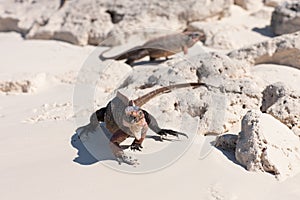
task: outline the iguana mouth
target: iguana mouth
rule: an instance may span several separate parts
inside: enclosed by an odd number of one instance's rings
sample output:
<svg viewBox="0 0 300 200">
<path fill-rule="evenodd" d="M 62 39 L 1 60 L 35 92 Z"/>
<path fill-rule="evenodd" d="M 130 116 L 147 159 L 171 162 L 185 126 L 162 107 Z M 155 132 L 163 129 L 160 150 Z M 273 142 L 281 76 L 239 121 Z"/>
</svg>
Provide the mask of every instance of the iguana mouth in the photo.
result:
<svg viewBox="0 0 300 200">
<path fill-rule="evenodd" d="M 129 106 L 127 107 L 126 107 L 125 111 L 126 117 L 126 121 L 129 123 L 133 124 L 137 123 L 142 119 L 144 118 L 143 114 L 141 110 L 138 106 Z"/>
</svg>

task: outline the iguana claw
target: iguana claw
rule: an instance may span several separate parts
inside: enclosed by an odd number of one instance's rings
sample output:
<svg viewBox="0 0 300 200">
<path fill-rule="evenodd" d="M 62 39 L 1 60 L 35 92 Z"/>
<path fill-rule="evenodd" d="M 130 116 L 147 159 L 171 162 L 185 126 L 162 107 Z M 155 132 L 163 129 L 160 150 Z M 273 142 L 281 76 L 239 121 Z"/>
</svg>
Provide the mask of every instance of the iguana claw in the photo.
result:
<svg viewBox="0 0 300 200">
<path fill-rule="evenodd" d="M 184 137 L 188 138 L 188 135 L 184 133 L 179 132 L 168 129 L 161 129 L 158 133 L 158 134 L 163 136 L 167 136 L 168 134 L 174 136 L 179 137 L 179 135 L 186 136 Z"/>
<path fill-rule="evenodd" d="M 130 149 L 133 151 L 137 150 L 140 151 L 142 151 L 140 150 L 144 147 L 140 146 L 142 145 L 137 143 L 133 143 L 130 145 Z"/>
<path fill-rule="evenodd" d="M 119 165 L 123 164 L 121 163 L 125 163 L 129 165 L 133 165 L 134 166 L 139 165 L 139 163 L 137 159 L 135 158 L 131 158 L 133 157 L 125 155 L 121 155 L 117 157 L 116 156 L 116 160 L 118 161 Z"/>
</svg>

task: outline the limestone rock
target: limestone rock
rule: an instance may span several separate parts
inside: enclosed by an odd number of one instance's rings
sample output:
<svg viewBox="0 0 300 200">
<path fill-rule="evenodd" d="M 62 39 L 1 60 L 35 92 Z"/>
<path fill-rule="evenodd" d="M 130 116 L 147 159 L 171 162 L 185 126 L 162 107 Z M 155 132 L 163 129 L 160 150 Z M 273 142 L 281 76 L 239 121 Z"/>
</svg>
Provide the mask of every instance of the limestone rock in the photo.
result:
<svg viewBox="0 0 300 200">
<path fill-rule="evenodd" d="M 29 93 L 32 89 L 32 83 L 28 80 L 24 80 L 22 81 L 1 81 L 0 84 L 0 92 L 7 93 L 5 94 L 14 93 Z"/>
<path fill-rule="evenodd" d="M 211 47 L 216 49 L 229 50 L 237 49 L 254 43 L 260 42 L 268 38 L 267 36 L 272 35 L 272 31 L 268 28 L 264 28 L 269 25 L 269 21 L 271 20 L 272 10 L 273 9 L 264 7 L 263 8 L 248 15 L 243 15 L 244 11 L 240 8 L 236 6 L 232 6 L 231 13 L 230 17 L 224 18 L 220 20 L 216 21 L 205 22 L 201 21 L 196 21 L 188 24 L 187 30 L 192 31 L 198 31 L 204 33 L 206 37 L 205 46 Z M 260 34 L 262 30 L 264 33 Z M 243 35 L 243 37 L 239 36 Z M 244 22 L 247 21 L 247 23 Z"/>
<path fill-rule="evenodd" d="M 234 58 L 240 60 L 247 61 L 252 65 L 269 63 L 286 65 L 294 67 L 300 69 L 300 32 L 295 32 L 297 33 L 289 34 L 278 37 L 246 47 L 230 52 L 228 55 L 230 58 Z"/>
<path fill-rule="evenodd" d="M 238 138 L 238 135 L 234 134 L 222 134 L 224 135 L 220 135 L 216 138 L 215 147 L 220 148 L 224 150 L 231 151 L 235 151 L 236 147 L 236 143 Z"/>
<path fill-rule="evenodd" d="M 234 0 L 234 2 L 237 6 L 238 5 L 247 10 L 257 10 L 263 6 L 263 1 L 261 0 Z"/>
<path fill-rule="evenodd" d="M 161 115 L 168 113 L 168 115 L 180 116 L 184 113 L 188 113 L 190 116 L 199 118 L 199 123 L 198 134 L 212 134 L 217 135 L 229 131 L 238 131 L 241 119 L 249 109 L 259 109 L 261 102 L 261 90 L 247 73 L 248 64 L 232 59 L 227 56 L 219 53 L 204 53 L 181 60 L 169 66 L 164 63 L 157 66 L 141 66 L 137 68 L 133 68 L 132 72 L 124 82 L 119 89 L 129 90 L 134 94 L 133 98 L 144 94 L 162 86 L 166 86 L 171 84 L 202 81 L 212 86 L 208 88 L 203 87 L 192 89 L 185 89 L 175 90 L 167 94 L 159 96 L 150 102 L 155 103 L 160 109 Z"/>
<path fill-rule="evenodd" d="M 43 39 L 53 39 L 66 41 L 74 44 L 83 45 L 89 44 L 96 45 L 104 41 L 103 45 L 113 45 L 122 44 L 128 41 L 132 36 L 145 40 L 162 34 L 166 32 L 184 30 L 189 22 L 204 20 L 210 18 L 220 18 L 229 14 L 229 8 L 232 4 L 232 0 L 218 0 L 214 1 L 198 0 L 180 1 L 176 2 L 155 0 L 153 1 L 127 0 L 118 2 L 107 0 L 94 0 L 78 1 L 80 0 L 65 1 L 64 5 L 60 5 L 60 1 L 48 1 L 44 0 L 38 1 L 30 0 L 20 1 L 6 0 L 0 7 L 0 31 L 16 31 L 22 33 L 26 38 Z M 110 40 L 105 40 L 107 37 L 114 37 Z M 116 15 L 123 16 L 116 20 Z"/>
<path fill-rule="evenodd" d="M 278 83 L 272 84 L 266 87 L 262 94 L 263 94 L 261 110 L 262 112 L 266 112 L 267 109 L 271 106 L 279 100 L 277 99 L 279 99 L 287 94 L 287 89 L 284 85 L 284 84 L 280 82 L 276 82 Z"/>
<path fill-rule="evenodd" d="M 300 113 L 299 109 L 300 105 L 300 96 L 285 86 L 283 83 L 278 82 L 267 86 L 263 92 L 261 111 L 267 113 L 271 115 L 280 121 L 292 130 L 296 135 L 300 136 Z"/>
<path fill-rule="evenodd" d="M 239 135 L 237 142 L 235 155 L 238 162 L 244 166 L 250 171 L 259 171 L 268 172 L 282 179 L 295 175 L 300 169 L 300 152 L 299 147 L 300 143 L 298 137 L 294 135 L 290 129 L 274 118 L 271 115 L 265 114 L 255 110 L 250 110 L 244 117 L 242 121 L 242 129 Z"/>
<path fill-rule="evenodd" d="M 300 109 L 299 111 L 300 105 L 300 97 L 290 96 L 288 95 L 281 98 L 275 103 L 266 110 L 266 112 L 282 122 L 284 124 L 288 126 L 296 135 L 300 136 Z"/>
<path fill-rule="evenodd" d="M 291 33 L 298 31 L 300 31 L 300 2 L 298 1 L 287 1 L 282 4 L 278 6 L 277 6 L 272 15 L 271 26 L 273 30 L 273 31 L 276 35 L 280 35 L 284 34 Z"/>
<path fill-rule="evenodd" d="M 240 27 L 222 23 L 220 22 L 213 22 L 209 23 L 201 22 L 194 22 L 189 24 L 187 29 L 193 31 L 199 31 L 204 33 L 206 37 L 205 45 L 213 48 L 222 49 L 231 49 L 240 48 L 242 43 L 245 41 L 236 36 L 240 34 L 241 30 L 242 31 Z"/>
<path fill-rule="evenodd" d="M 52 1 L 42 0 L 38 1 L 30 0 L 21 1 L 7 0 L 2 2 L 1 1 L 0 12 L 0 31 L 15 31 L 19 32 L 24 35 L 26 35 L 32 27 L 36 25 L 36 24 L 45 25 L 52 14 L 56 11 L 59 6 L 59 1 Z"/>
<path fill-rule="evenodd" d="M 30 29 L 29 33 L 25 37 L 31 39 L 53 39 L 65 41 L 75 44 L 79 45 L 83 45 L 90 44 L 97 45 L 106 38 L 109 31 L 113 26 L 109 14 L 105 12 L 105 8 L 102 8 L 100 2 L 90 0 L 86 1 L 72 1 L 68 2 L 59 10 L 58 10 L 49 17 L 47 24 L 42 25 L 38 24 Z"/>
<path fill-rule="evenodd" d="M 280 5 L 286 1 L 287 0 L 264 0 L 264 5 L 272 7 L 276 7 Z"/>
<path fill-rule="evenodd" d="M 175 66 L 186 66 L 182 68 L 181 72 L 188 69 L 194 68 L 199 81 L 206 83 L 213 86 L 207 93 L 195 93 L 187 99 L 185 95 L 178 99 L 179 110 L 183 112 L 187 112 L 191 114 L 197 113 L 200 118 L 199 130 L 198 133 L 205 134 L 221 134 L 227 131 L 235 130 L 239 125 L 241 119 L 248 109 L 255 108 L 259 108 L 261 95 L 261 92 L 257 85 L 250 78 L 246 78 L 248 64 L 230 58 L 225 55 L 218 53 L 203 53 L 189 58 L 174 65 Z M 190 102 L 195 106 L 189 106 L 189 99 L 194 99 Z"/>
<path fill-rule="evenodd" d="M 247 63 L 245 63 L 231 59 L 227 56 L 222 54 L 213 52 L 214 53 L 207 53 L 194 56 L 189 58 L 188 62 L 184 62 L 180 64 L 182 65 L 184 63 L 189 66 L 193 67 L 197 66 L 197 70 L 196 73 L 198 77 L 199 80 L 206 79 L 213 77 L 215 78 L 218 77 L 237 78 L 243 76 L 246 72 L 247 74 Z"/>
</svg>

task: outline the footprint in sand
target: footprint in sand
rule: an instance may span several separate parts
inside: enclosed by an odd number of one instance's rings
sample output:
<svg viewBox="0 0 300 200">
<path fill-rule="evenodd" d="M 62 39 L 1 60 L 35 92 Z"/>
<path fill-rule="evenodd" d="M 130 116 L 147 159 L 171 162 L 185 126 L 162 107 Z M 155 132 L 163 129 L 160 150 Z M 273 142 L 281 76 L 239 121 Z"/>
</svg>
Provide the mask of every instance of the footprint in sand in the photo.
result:
<svg viewBox="0 0 300 200">
<path fill-rule="evenodd" d="M 34 108 L 32 112 L 33 114 L 34 115 L 24 120 L 23 122 L 28 123 L 36 123 L 44 121 L 52 121 L 69 120 L 74 117 L 72 104 L 71 102 L 68 102 L 64 103 L 58 103 L 44 104 L 39 108 L 35 109 Z"/>
</svg>

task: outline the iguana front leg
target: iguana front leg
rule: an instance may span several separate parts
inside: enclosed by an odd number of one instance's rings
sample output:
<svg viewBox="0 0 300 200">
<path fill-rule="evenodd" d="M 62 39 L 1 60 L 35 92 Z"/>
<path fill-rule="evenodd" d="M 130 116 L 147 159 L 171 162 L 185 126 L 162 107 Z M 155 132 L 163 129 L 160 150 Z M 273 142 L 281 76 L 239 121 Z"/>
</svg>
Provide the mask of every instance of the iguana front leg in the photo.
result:
<svg viewBox="0 0 300 200">
<path fill-rule="evenodd" d="M 120 129 L 114 133 L 110 140 L 110 147 L 114 156 L 115 156 L 119 164 L 124 163 L 131 165 L 135 165 L 134 166 L 139 164 L 137 160 L 138 159 L 131 158 L 131 157 L 126 155 L 120 146 L 120 143 L 124 141 L 125 139 L 129 137 L 129 135 L 124 132 Z"/>
<path fill-rule="evenodd" d="M 135 139 L 132 144 L 131 143 L 130 149 L 134 151 L 136 150 L 141 151 L 142 147 L 143 149 L 142 144 L 146 136 L 146 134 L 148 130 L 148 126 L 149 125 L 145 124 L 141 131 L 141 138 L 137 139 L 139 138 L 135 138 Z"/>
<path fill-rule="evenodd" d="M 182 49 L 182 50 L 185 56 L 188 52 L 188 47 L 187 46 L 183 46 Z"/>
<path fill-rule="evenodd" d="M 158 124 L 155 118 L 150 114 L 147 111 L 143 110 L 145 117 L 147 123 L 149 128 L 159 135 L 164 136 L 170 135 L 174 136 L 179 137 L 179 135 L 184 136 L 187 138 L 188 138 L 187 134 L 175 131 L 168 129 L 161 129 Z"/>
</svg>

